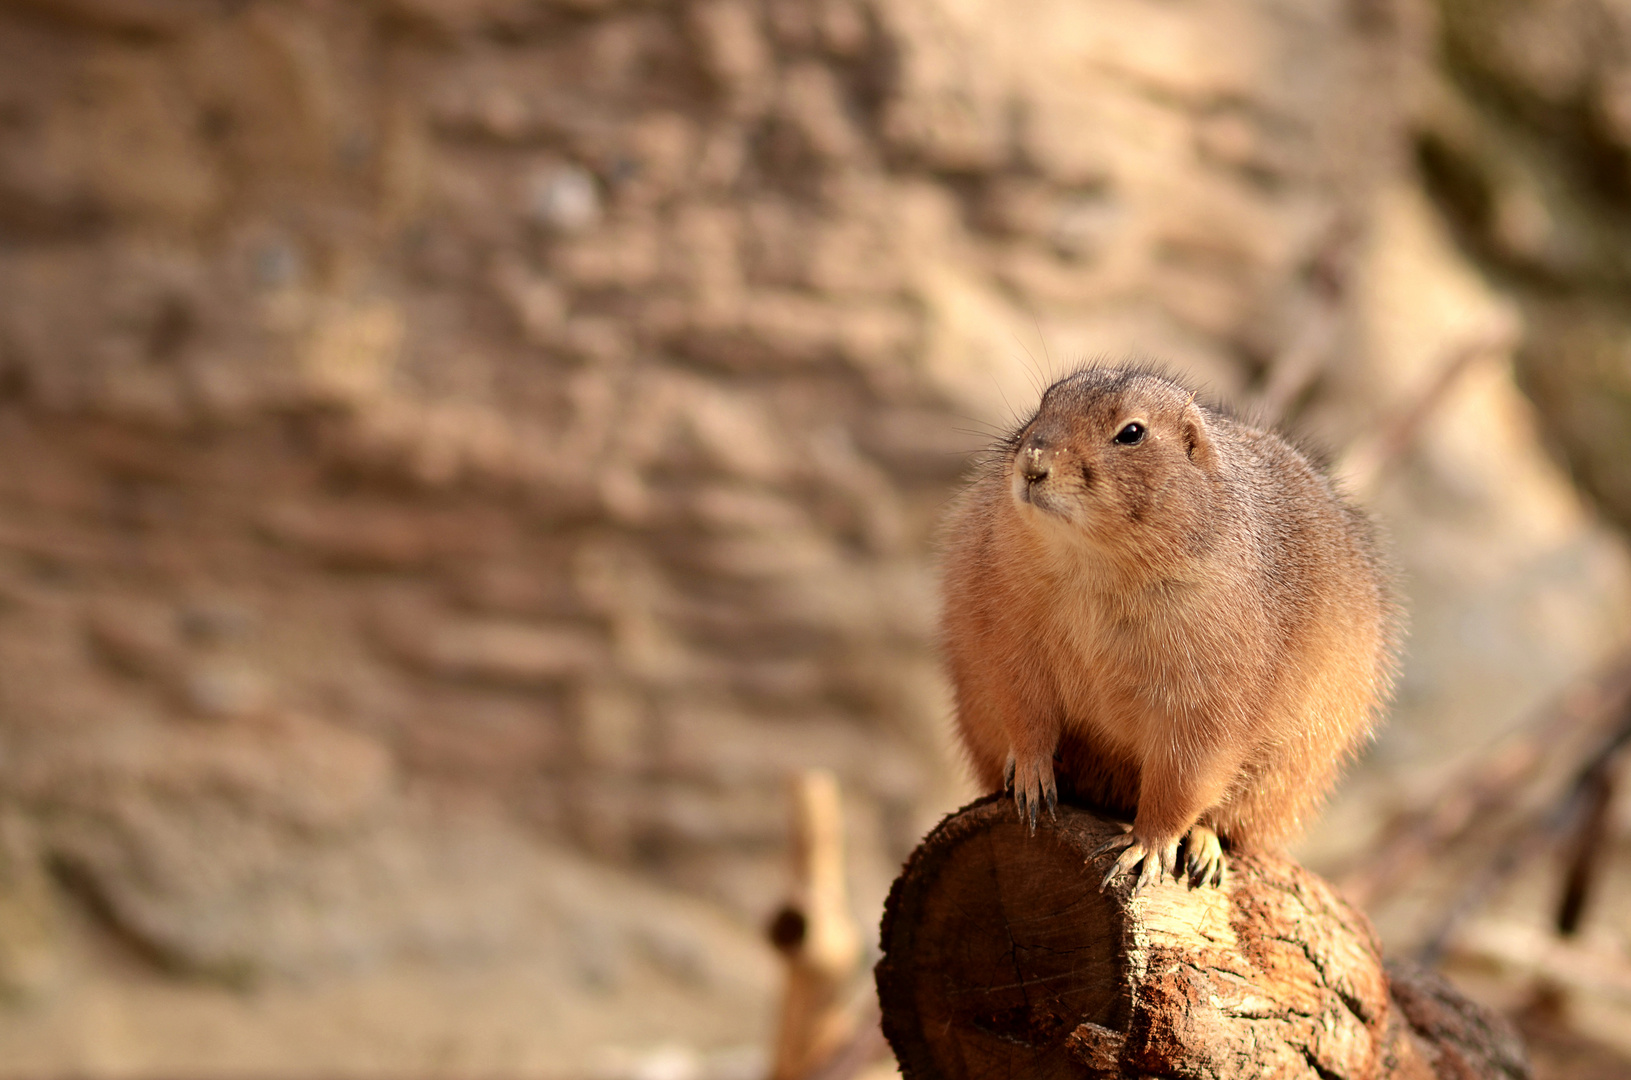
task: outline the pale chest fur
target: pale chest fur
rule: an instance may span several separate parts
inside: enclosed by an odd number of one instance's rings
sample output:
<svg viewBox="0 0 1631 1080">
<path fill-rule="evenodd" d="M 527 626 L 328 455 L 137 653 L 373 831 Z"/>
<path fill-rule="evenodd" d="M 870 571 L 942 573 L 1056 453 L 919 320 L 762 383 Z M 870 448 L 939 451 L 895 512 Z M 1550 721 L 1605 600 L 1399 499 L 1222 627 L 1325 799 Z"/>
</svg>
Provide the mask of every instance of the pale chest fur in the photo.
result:
<svg viewBox="0 0 1631 1080">
<path fill-rule="evenodd" d="M 1190 719 L 1217 713 L 1220 702 L 1239 700 L 1254 671 L 1267 663 L 1267 644 L 1251 626 L 1256 598 L 1230 586 L 1222 596 L 1217 586 L 1167 580 L 1135 588 L 1107 581 L 1079 562 L 1079 552 L 1054 552 L 1046 572 L 1031 584 L 1031 634 L 1037 646 L 1038 674 L 1049 684 L 1066 727 L 1091 731 L 1107 743 L 1137 757 L 1149 748 L 1144 744 Z M 1230 581 L 1229 575 L 1212 574 L 1212 581 Z"/>
</svg>

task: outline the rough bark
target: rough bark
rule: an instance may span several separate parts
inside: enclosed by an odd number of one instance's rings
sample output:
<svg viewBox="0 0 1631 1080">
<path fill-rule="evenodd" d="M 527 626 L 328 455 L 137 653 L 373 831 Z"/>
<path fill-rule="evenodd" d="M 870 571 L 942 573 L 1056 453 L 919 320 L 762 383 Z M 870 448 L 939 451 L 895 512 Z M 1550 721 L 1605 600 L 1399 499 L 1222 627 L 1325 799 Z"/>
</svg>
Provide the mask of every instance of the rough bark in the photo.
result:
<svg viewBox="0 0 1631 1080">
<path fill-rule="evenodd" d="M 1528 1074 L 1515 1035 L 1500 1021 L 1430 975 L 1398 968 L 1390 979 L 1369 921 L 1318 878 L 1282 856 L 1234 854 L 1223 887 L 1192 889 L 1169 880 L 1134 896 L 1125 879 L 1100 892 L 1101 868 L 1088 855 L 1121 827 L 1080 808 L 1061 807 L 1058 818 L 1029 834 L 1005 800 L 988 797 L 947 818 L 918 848 L 892 890 L 884 918 L 877 978 L 884 1029 L 908 1080 L 951 1080 L 1006 1075 L 1042 1078 L 1148 1076 L 1222 1078 L 1520 1077 Z"/>
</svg>

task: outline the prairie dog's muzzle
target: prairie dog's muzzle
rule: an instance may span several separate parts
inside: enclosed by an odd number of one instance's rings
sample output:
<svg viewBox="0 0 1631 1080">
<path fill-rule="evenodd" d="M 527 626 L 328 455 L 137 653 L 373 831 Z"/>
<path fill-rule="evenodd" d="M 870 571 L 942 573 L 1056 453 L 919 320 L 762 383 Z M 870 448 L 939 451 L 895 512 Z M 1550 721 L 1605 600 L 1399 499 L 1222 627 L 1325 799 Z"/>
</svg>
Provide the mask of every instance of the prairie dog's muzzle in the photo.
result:
<svg viewBox="0 0 1631 1080">
<path fill-rule="evenodd" d="M 1029 484 L 1033 485 L 1047 478 L 1051 471 L 1055 455 L 1053 450 L 1039 441 L 1032 441 L 1022 448 L 1018 455 L 1018 468 L 1020 476 Z"/>
</svg>

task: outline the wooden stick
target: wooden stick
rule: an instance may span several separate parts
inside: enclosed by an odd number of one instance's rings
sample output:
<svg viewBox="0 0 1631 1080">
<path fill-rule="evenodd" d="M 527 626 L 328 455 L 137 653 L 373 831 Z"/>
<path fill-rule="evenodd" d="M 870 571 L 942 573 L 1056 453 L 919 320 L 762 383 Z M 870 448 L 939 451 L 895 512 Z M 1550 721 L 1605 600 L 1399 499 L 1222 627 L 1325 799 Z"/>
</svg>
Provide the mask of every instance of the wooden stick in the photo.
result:
<svg viewBox="0 0 1631 1080">
<path fill-rule="evenodd" d="M 1421 948 L 1420 957 L 1424 963 L 1436 963 L 1460 927 L 1518 868 L 1543 851 L 1554 849 L 1571 824 L 1580 820 L 1594 777 L 1611 768 L 1614 759 L 1624 747 L 1631 744 L 1631 700 L 1622 701 L 1619 723 L 1577 769 L 1575 777 L 1539 823 L 1525 822 L 1515 837 L 1510 836 L 1495 845 L 1497 853 L 1456 897 Z"/>
<path fill-rule="evenodd" d="M 1374 438 L 1361 440 L 1347 451 L 1336 472 L 1346 478 L 1346 487 L 1362 500 L 1373 495 L 1382 478 L 1403 461 L 1426 422 L 1450 397 L 1458 382 L 1477 362 L 1509 354 L 1516 341 L 1515 327 L 1501 326 L 1451 350 L 1432 378 L 1414 397 Z"/>
<path fill-rule="evenodd" d="M 844 870 L 842 809 L 837 779 L 826 770 L 810 770 L 797 775 L 791 785 L 793 891 L 788 903 L 772 922 L 769 936 L 786 961 L 787 974 L 778 1036 L 771 1074 L 772 1080 L 806 1080 L 850 1041 L 856 1020 L 849 1006 L 850 991 L 855 985 L 860 957 L 860 935 L 849 909 Z"/>
<path fill-rule="evenodd" d="M 1381 839 L 1336 878 L 1346 897 L 1363 908 L 1385 900 L 1480 822 L 1521 803 L 1532 785 L 1554 761 L 1558 746 L 1571 743 L 1631 703 L 1631 656 L 1626 656 L 1564 692 L 1518 732 L 1472 762 L 1427 805 L 1401 815 Z"/>
<path fill-rule="evenodd" d="M 1594 770 L 1586 779 L 1583 792 L 1585 806 L 1576 835 L 1555 921 L 1558 934 L 1563 937 L 1576 936 L 1600 868 L 1602 853 L 1607 844 L 1608 820 L 1617 781 L 1616 757 L 1612 756 L 1604 759 L 1602 768 Z"/>
<path fill-rule="evenodd" d="M 1289 345 L 1273 362 L 1263 390 L 1259 396 L 1253 412 L 1265 425 L 1275 425 L 1284 420 L 1292 406 L 1320 375 L 1327 364 L 1337 331 L 1337 315 L 1328 305 L 1320 305 L 1307 313 L 1302 326 Z"/>
<path fill-rule="evenodd" d="M 869 995 L 849 1039 L 806 1076 L 804 1080 L 850 1080 L 869 1067 L 889 1059 L 890 1054 L 880 1026 L 880 1015 L 875 997 Z"/>
</svg>

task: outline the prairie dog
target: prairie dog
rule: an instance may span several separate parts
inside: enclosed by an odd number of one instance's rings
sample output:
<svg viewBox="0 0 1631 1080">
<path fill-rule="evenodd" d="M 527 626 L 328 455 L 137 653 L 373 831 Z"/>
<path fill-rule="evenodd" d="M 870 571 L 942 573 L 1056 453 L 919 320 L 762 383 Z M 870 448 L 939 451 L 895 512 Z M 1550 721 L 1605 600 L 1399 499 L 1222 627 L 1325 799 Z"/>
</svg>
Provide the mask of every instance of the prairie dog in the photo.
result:
<svg viewBox="0 0 1631 1080">
<path fill-rule="evenodd" d="M 1180 843 L 1191 884 L 1222 881 L 1222 839 L 1235 848 L 1271 848 L 1294 834 L 1368 732 L 1391 691 L 1400 620 L 1371 524 L 1312 463 L 1280 438 L 1197 403 L 1192 390 L 1142 370 L 1092 368 L 1068 376 L 1046 390 L 1036 413 L 998 445 L 949 516 L 945 538 L 942 646 L 955 692 L 957 729 L 979 783 L 990 792 L 1010 786 L 1022 817 L 1056 805 L 1056 787 L 1133 822 L 1104 881 L 1138 868 L 1136 887 L 1179 869 Z"/>
</svg>

